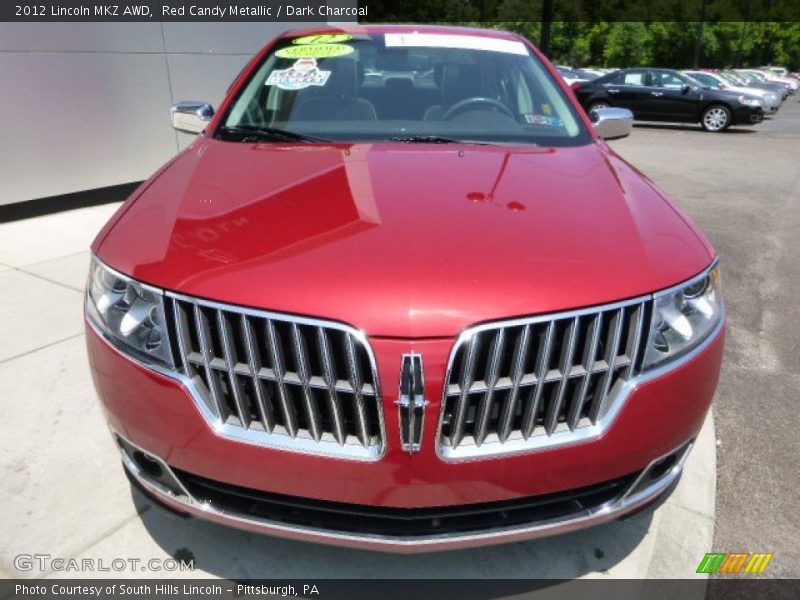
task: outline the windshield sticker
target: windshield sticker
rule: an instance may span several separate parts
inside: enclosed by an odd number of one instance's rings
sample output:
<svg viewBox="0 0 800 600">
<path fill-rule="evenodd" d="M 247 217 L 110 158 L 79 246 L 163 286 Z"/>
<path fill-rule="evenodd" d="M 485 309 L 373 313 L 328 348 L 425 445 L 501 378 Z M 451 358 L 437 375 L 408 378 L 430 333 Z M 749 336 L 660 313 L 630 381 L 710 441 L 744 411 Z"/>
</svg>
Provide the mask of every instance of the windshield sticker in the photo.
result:
<svg viewBox="0 0 800 600">
<path fill-rule="evenodd" d="M 560 118 L 553 116 L 534 114 L 529 113 L 524 115 L 525 122 L 531 125 L 535 125 L 552 127 L 563 128 L 563 122 Z"/>
<path fill-rule="evenodd" d="M 480 50 L 513 54 L 525 56 L 529 53 L 524 44 L 518 41 L 471 35 L 427 34 L 414 33 L 404 34 L 386 33 L 385 38 L 385 47 L 418 47 Z"/>
<path fill-rule="evenodd" d="M 352 35 L 341 33 L 343 34 L 327 34 L 311 35 L 299 37 L 292 40 L 293 44 L 303 45 L 312 44 L 326 44 L 347 42 L 353 39 Z"/>
<path fill-rule="evenodd" d="M 343 56 L 353 52 L 353 47 L 345 44 L 309 44 L 305 45 L 290 46 L 276 51 L 276 56 L 283 58 L 292 58 L 296 59 L 313 58 L 325 58 Z"/>
<path fill-rule="evenodd" d="M 281 89 L 290 91 L 303 89 L 312 86 L 324 86 L 332 72 L 320 70 L 314 58 L 297 60 L 290 68 L 272 71 L 266 81 L 265 85 L 271 86 L 275 86 Z"/>
</svg>

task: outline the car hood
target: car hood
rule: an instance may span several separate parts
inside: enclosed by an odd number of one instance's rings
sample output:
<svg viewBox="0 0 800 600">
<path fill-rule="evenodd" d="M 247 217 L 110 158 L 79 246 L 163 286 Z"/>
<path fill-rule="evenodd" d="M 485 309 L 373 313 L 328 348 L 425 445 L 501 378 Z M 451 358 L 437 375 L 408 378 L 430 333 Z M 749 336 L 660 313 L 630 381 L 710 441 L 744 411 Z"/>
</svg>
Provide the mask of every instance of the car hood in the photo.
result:
<svg viewBox="0 0 800 600">
<path fill-rule="evenodd" d="M 98 237 L 93 249 L 111 266 L 138 279 L 166 289 L 228 303 L 327 318 L 349 323 L 374 336 L 413 338 L 453 336 L 475 322 L 588 306 L 638 296 L 675 284 L 703 270 L 713 257 L 709 244 L 648 180 L 600 143 L 571 148 L 491 146 L 372 144 L 343 145 L 233 143 L 201 138 L 141 188 Z"/>
<path fill-rule="evenodd" d="M 749 95 L 756 96 L 762 98 L 768 95 L 769 91 L 761 89 L 735 86 L 727 88 L 727 90 L 733 93 Z"/>
</svg>

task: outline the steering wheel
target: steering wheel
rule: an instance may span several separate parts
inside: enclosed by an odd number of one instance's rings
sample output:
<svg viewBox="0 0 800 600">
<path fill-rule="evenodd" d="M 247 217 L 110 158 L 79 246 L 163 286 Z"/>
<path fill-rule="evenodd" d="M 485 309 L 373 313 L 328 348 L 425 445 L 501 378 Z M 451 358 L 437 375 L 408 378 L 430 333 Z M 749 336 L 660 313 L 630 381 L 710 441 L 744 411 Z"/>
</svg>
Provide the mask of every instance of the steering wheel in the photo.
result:
<svg viewBox="0 0 800 600">
<path fill-rule="evenodd" d="M 442 120 L 448 120 L 452 118 L 457 114 L 466 111 L 464 110 L 473 105 L 488 105 L 499 110 L 508 116 L 513 119 L 514 116 L 507 106 L 506 106 L 499 101 L 488 97 L 472 97 L 460 101 L 450 107 L 442 116 Z"/>
</svg>

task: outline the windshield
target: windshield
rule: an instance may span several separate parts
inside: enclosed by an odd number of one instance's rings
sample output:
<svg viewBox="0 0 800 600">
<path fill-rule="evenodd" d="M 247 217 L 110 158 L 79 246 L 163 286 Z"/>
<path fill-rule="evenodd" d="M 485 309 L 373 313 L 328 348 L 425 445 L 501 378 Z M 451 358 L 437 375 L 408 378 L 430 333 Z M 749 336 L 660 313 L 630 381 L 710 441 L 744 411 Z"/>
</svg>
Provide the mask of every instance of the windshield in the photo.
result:
<svg viewBox="0 0 800 600">
<path fill-rule="evenodd" d="M 215 135 L 223 139 L 240 140 L 233 133 L 268 128 L 319 139 L 353 142 L 360 141 L 514 143 L 559 146 L 587 144 L 592 138 L 568 98 L 542 64 L 521 41 L 470 35 L 411 33 L 359 34 L 331 33 L 280 40 L 234 100 Z"/>
<path fill-rule="evenodd" d="M 686 74 L 688 77 L 693 79 L 700 83 L 703 86 L 715 89 L 724 89 L 722 83 L 715 77 L 706 73 L 698 72 L 691 72 Z"/>
<path fill-rule="evenodd" d="M 682 74 L 685 82 L 694 87 L 715 87 L 719 85 L 716 81 L 714 85 L 710 85 L 705 84 L 693 75 Z"/>
<path fill-rule="evenodd" d="M 720 73 L 721 76 L 731 82 L 738 85 L 743 85 L 747 82 L 740 77 L 731 73 L 724 72 L 726 73 Z"/>
</svg>

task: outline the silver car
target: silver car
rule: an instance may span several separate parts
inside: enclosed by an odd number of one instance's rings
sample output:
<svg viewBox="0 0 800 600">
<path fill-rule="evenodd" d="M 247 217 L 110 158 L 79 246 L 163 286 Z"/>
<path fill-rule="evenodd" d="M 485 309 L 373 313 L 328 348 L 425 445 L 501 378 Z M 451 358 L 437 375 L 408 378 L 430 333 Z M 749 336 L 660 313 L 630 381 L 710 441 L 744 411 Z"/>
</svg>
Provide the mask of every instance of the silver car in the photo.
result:
<svg viewBox="0 0 800 600">
<path fill-rule="evenodd" d="M 756 97 L 764 113 L 768 115 L 774 114 L 780 108 L 781 100 L 776 94 L 768 90 L 743 86 L 736 86 L 731 83 L 720 76 L 713 73 L 702 71 L 685 70 L 684 73 L 690 76 L 708 88 L 728 90 L 754 97 Z"/>
</svg>

